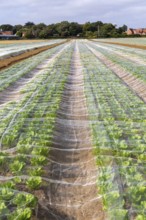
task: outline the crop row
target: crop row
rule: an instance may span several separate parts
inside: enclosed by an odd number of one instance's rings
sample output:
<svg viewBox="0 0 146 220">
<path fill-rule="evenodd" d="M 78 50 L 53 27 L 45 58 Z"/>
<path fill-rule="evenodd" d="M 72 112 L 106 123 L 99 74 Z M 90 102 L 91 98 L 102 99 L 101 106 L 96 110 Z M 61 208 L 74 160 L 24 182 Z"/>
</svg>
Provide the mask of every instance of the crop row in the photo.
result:
<svg viewBox="0 0 146 220">
<path fill-rule="evenodd" d="M 0 188 L 0 198 L 1 202 L 0 207 L 0 219 L 6 219 L 13 220 L 17 218 L 19 220 L 30 219 L 31 215 L 38 203 L 37 199 L 34 195 L 38 188 L 45 187 L 47 178 L 47 167 L 49 164 L 49 153 L 52 142 L 53 134 L 57 112 L 61 101 L 62 93 L 63 92 L 65 83 L 67 79 L 70 68 L 71 57 L 73 52 L 73 45 L 70 45 L 52 62 L 45 66 L 45 69 L 42 69 L 40 74 L 33 78 L 23 89 L 23 98 L 17 102 L 10 102 L 1 107 L 0 112 L 1 123 L 0 128 L 0 145 L 1 149 L 0 158 L 0 171 L 1 175 Z"/>
<path fill-rule="evenodd" d="M 146 179 L 145 175 L 146 171 L 146 157 L 145 153 L 146 147 L 146 105 L 138 97 L 133 94 L 129 88 L 105 66 L 81 43 L 80 48 L 81 58 L 84 69 L 85 89 L 89 112 L 94 145 L 99 174 L 97 184 L 103 197 L 104 208 L 108 211 L 108 219 L 116 219 L 120 220 L 131 219 L 131 218 L 144 220 L 144 216 L 146 215 Z"/>
<path fill-rule="evenodd" d="M 2 91 L 11 85 L 16 81 L 22 77 L 27 77 L 27 76 L 30 72 L 31 71 L 46 59 L 53 57 L 53 55 L 58 53 L 62 48 L 63 50 L 64 45 L 60 45 L 60 46 L 50 49 L 26 60 L 16 64 L 5 70 L 1 71 L 0 78 L 0 91 Z"/>
<path fill-rule="evenodd" d="M 141 56 L 137 58 L 138 59 L 136 63 L 136 57 L 135 56 L 133 62 L 130 55 L 131 54 L 127 55 L 127 56 L 123 55 L 122 56 L 116 53 L 120 50 L 116 50 L 110 50 L 105 47 L 98 46 L 97 44 L 92 44 L 91 46 L 96 50 L 98 51 L 114 63 L 118 65 L 124 69 L 124 70 L 129 72 L 133 75 L 142 80 L 145 82 L 146 82 L 145 67 L 146 63 L 146 59 L 142 58 Z M 128 57 L 129 55 L 130 59 L 128 59 Z M 108 48 L 110 48 L 109 46 Z M 141 61 L 138 61 L 139 60 Z"/>
<path fill-rule="evenodd" d="M 8 55 L 17 53 L 23 51 L 27 51 L 32 49 L 41 47 L 50 45 L 61 42 L 62 41 L 64 40 L 50 40 L 48 41 L 43 41 L 37 42 L 37 41 L 29 43 L 18 41 L 17 43 L 13 44 L 0 44 L 0 57 L 6 56 Z"/>
<path fill-rule="evenodd" d="M 107 42 L 122 43 L 130 44 L 135 45 L 146 45 L 146 39 L 145 38 L 141 38 L 137 37 L 138 38 L 111 38 L 107 40 L 108 39 L 98 39 L 98 42 L 102 42 L 106 41 Z"/>
<path fill-rule="evenodd" d="M 146 61 L 146 51 L 141 49 L 137 49 L 130 47 L 116 45 L 110 44 L 99 43 L 97 44 L 95 40 L 95 45 L 99 47 L 104 48 L 108 51 L 109 50 L 115 52 L 119 52 L 122 54 L 120 55 L 127 56 L 127 58 L 136 58 L 140 59 L 144 61 Z"/>
</svg>

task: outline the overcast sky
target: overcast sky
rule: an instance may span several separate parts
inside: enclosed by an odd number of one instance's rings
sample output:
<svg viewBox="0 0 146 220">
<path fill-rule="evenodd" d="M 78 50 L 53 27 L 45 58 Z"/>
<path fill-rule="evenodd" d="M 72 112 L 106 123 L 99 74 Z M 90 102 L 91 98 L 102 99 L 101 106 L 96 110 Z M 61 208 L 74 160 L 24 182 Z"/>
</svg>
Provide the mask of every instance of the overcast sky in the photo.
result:
<svg viewBox="0 0 146 220">
<path fill-rule="evenodd" d="M 66 20 L 81 23 L 99 21 L 110 23 L 117 24 L 117 26 L 121 26 L 125 24 L 129 27 L 133 28 L 138 27 L 146 27 L 146 0 L 0 0 L 0 24 L 13 24 L 11 25 L 20 24 L 24 24 L 29 21 L 36 23 L 34 24 L 42 23 L 49 24 L 64 21 Z"/>
</svg>

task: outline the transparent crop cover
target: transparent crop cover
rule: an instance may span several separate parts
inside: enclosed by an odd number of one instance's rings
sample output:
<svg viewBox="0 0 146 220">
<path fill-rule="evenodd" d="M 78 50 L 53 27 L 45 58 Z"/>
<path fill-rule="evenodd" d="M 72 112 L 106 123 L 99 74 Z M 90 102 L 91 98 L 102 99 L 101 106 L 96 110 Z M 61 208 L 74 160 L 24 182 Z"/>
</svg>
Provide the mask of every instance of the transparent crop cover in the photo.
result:
<svg viewBox="0 0 146 220">
<path fill-rule="evenodd" d="M 146 220 L 146 106 L 143 93 L 137 89 L 136 93 L 132 82 L 128 85 L 126 79 L 118 76 L 118 68 L 114 71 L 107 63 L 118 66 L 118 58 L 121 59 L 121 49 L 107 46 L 108 56 L 106 56 L 105 51 L 97 42 L 91 42 L 87 40 L 74 40 L 53 48 L 16 64 L 0 72 L 0 220 L 43 220 L 47 219 L 54 220 Z M 144 76 L 140 74 L 139 66 L 146 64 L 146 60 L 141 53 L 135 51 L 134 58 L 132 48 L 128 48 L 126 53 L 131 54 L 129 66 L 123 61 L 120 68 L 124 68 L 124 72 L 137 78 L 136 85 L 145 84 Z M 136 64 L 137 68 L 139 77 L 135 73 Z M 134 71 L 128 69 L 130 64 Z M 106 58 L 107 64 L 102 60 Z"/>
</svg>

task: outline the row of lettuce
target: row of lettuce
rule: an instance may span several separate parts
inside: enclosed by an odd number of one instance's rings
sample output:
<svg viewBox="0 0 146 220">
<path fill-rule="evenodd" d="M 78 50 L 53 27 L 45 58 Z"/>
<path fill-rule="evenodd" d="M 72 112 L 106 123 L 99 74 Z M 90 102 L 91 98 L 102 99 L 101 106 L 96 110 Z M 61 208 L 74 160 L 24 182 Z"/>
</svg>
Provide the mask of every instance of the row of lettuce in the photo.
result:
<svg viewBox="0 0 146 220">
<path fill-rule="evenodd" d="M 90 118 L 90 124 L 92 131 L 92 135 L 98 170 L 98 174 L 97 185 L 102 196 L 104 209 L 107 211 L 108 219 L 113 220 L 124 220 L 129 219 L 144 220 L 146 215 L 146 157 L 145 153 L 146 147 L 146 105 L 107 68 L 101 63 L 83 43 L 79 43 L 80 54 L 83 67 L 85 84 L 85 90 L 88 106 Z M 23 95 L 21 99 L 17 101 L 10 102 L 0 106 L 0 149 L 0 219 L 15 220 L 17 215 L 17 220 L 25 220 L 30 219 L 38 203 L 36 196 L 37 189 L 47 186 L 48 177 L 49 153 L 52 140 L 55 122 L 66 80 L 70 71 L 70 64 L 74 46 L 72 43 L 55 59 L 51 62 L 34 77 L 20 91 Z M 27 74 L 46 58 L 53 57 L 54 53 L 63 48 L 63 46 L 55 48 L 15 65 L 8 69 L 1 72 L 0 79 L 2 91 L 18 80 L 22 77 L 27 77 Z"/>
<path fill-rule="evenodd" d="M 35 195 L 36 192 L 47 185 L 48 172 L 47 167 L 49 164 L 49 153 L 53 135 L 57 113 L 61 100 L 62 94 L 70 69 L 70 64 L 73 51 L 73 43 L 64 48 L 63 52 L 50 62 L 48 64 L 44 69 L 40 69 L 40 73 L 33 77 L 19 92 L 24 94 L 20 100 L 6 103 L 0 106 L 0 118 L 1 122 L 0 127 L 0 149 L 1 147 L 0 156 L 0 219 L 16 220 L 25 220 L 30 219 L 35 210 L 35 207 L 39 204 Z M 62 48 L 62 46 L 43 53 L 14 66 L 2 72 L 2 76 L 10 80 L 9 74 L 19 77 L 14 80 L 25 75 L 42 61 L 48 57 L 51 57 L 53 53 Z"/>
<path fill-rule="evenodd" d="M 47 46 L 52 45 L 56 43 L 60 43 L 64 41 L 65 40 L 57 39 L 59 40 L 54 40 L 38 41 L 33 41 L 29 42 L 25 41 L 17 41 L 10 43 L 6 44 L 4 43 L 0 43 L 0 58 L 3 58 L 7 56 L 16 54 L 17 55 L 19 53 L 27 51 L 38 48 L 45 46 Z"/>
<path fill-rule="evenodd" d="M 56 47 L 41 53 L 22 62 L 18 63 L 14 65 L 10 68 L 3 70 L 0 73 L 0 92 L 1 92 L 6 89 L 6 88 L 10 86 L 16 81 L 24 77 L 23 80 L 24 81 L 27 76 L 28 75 L 28 79 L 30 77 L 28 74 L 29 73 L 46 59 L 51 59 L 51 57 L 52 57 L 64 47 L 64 45 L 59 45 L 61 46 Z"/>
<path fill-rule="evenodd" d="M 80 49 L 82 64 L 84 68 L 85 91 L 87 100 L 90 118 L 90 124 L 92 131 L 94 148 L 98 169 L 98 174 L 97 185 L 102 196 L 104 209 L 107 211 L 108 219 L 112 220 L 116 219 L 121 220 L 131 219 L 144 220 L 146 215 L 146 153 L 146 105 L 134 94 L 131 91 L 121 80 L 96 58 L 94 54 L 86 47 L 86 44 L 80 44 Z"/>
<path fill-rule="evenodd" d="M 104 39 L 106 38 L 102 39 L 98 39 L 94 41 L 102 42 L 106 42 L 104 41 L 111 43 L 121 43 L 133 45 L 140 45 L 145 46 L 146 44 L 146 40 L 145 38 L 141 38 L 137 37 L 133 38 L 127 37 L 129 38 L 112 38 Z"/>
<path fill-rule="evenodd" d="M 102 54 L 114 63 L 123 68 L 123 70 L 127 71 L 138 78 L 145 82 L 146 82 L 146 76 L 145 72 L 146 64 L 146 51 L 144 50 L 130 48 L 117 46 L 95 43 L 91 43 L 90 45 L 96 50 Z"/>
</svg>

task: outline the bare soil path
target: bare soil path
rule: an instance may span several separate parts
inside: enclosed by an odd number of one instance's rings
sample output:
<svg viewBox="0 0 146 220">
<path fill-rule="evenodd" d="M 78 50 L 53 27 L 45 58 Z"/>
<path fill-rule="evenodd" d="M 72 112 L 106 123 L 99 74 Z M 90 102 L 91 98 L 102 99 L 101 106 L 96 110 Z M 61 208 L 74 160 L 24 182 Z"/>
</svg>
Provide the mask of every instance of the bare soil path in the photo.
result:
<svg viewBox="0 0 146 220">
<path fill-rule="evenodd" d="M 53 144 L 51 152 L 51 156 L 52 162 L 48 170 L 48 175 L 52 180 L 47 190 L 47 196 L 40 198 L 40 202 L 42 211 L 39 215 L 39 219 L 58 220 L 106 220 L 102 207 L 102 203 L 101 196 L 98 194 L 96 182 L 97 178 L 97 168 L 95 163 L 95 159 L 93 155 L 92 148 L 91 135 L 88 122 L 88 115 L 84 90 L 84 83 L 81 63 L 80 59 L 78 46 L 76 42 L 71 64 L 71 70 L 65 87 L 59 112 L 57 118 Z"/>
</svg>

